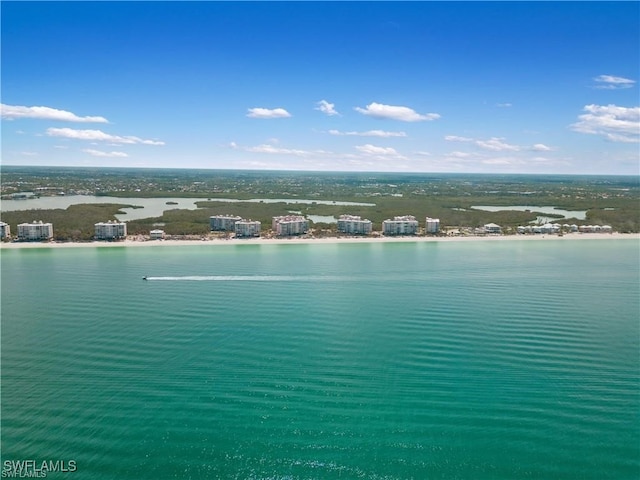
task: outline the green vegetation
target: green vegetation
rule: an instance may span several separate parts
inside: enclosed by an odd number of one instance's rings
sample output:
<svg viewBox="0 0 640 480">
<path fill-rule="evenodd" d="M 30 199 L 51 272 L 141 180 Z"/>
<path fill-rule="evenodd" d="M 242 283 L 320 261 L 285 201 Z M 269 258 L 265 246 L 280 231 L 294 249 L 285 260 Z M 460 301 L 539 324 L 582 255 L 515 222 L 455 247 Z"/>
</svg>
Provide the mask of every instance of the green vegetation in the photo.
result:
<svg viewBox="0 0 640 480">
<path fill-rule="evenodd" d="M 640 232 L 640 186 L 638 177 L 622 176 L 481 175 L 441 174 L 335 173 L 142 169 L 3 167 L 1 193 L 6 196 L 18 192 L 34 192 L 39 195 L 78 194 L 118 197 L 202 197 L 198 210 L 167 210 L 162 217 L 128 221 L 129 234 L 147 234 L 151 229 L 162 228 L 170 235 L 203 235 L 209 233 L 209 216 L 217 214 L 230 214 L 261 221 L 264 232 L 270 229 L 271 217 L 297 211 L 304 215 L 337 216 L 347 213 L 370 219 L 374 224 L 374 230 L 380 230 L 382 220 L 398 215 L 414 215 L 423 226 L 426 216 L 440 218 L 442 226 L 475 228 L 493 222 L 512 232 L 515 226 L 536 221 L 536 210 L 486 212 L 470 208 L 475 205 L 523 205 L 554 206 L 562 209 L 587 211 L 586 220 L 562 219 L 559 223 L 609 224 L 618 232 Z M 122 205 L 107 204 L 93 205 L 74 205 L 65 210 L 43 210 L 2 213 L 2 220 L 12 225 L 28 221 L 40 220 L 53 222 L 56 240 L 89 240 L 93 235 L 94 223 L 112 219 Z M 369 203 L 375 206 L 347 206 L 312 204 L 218 202 L 208 201 L 215 198 L 228 199 L 299 199 Z M 315 224 L 313 228 L 335 231 L 335 224 Z"/>
</svg>

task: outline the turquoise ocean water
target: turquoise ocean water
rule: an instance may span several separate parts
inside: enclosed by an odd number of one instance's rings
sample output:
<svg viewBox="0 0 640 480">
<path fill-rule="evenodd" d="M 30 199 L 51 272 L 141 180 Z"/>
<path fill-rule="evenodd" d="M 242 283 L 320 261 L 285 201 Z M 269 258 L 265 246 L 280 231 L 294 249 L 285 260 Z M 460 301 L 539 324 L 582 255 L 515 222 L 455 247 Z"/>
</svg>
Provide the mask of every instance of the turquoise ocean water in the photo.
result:
<svg viewBox="0 0 640 480">
<path fill-rule="evenodd" d="M 49 472 L 48 478 L 397 479 L 637 479 L 640 475 L 639 246 L 637 240 L 546 240 L 542 241 L 280 245 L 239 245 L 148 248 L 90 248 L 2 250 L 2 265 L 2 460 L 75 460 L 76 473 Z"/>
</svg>

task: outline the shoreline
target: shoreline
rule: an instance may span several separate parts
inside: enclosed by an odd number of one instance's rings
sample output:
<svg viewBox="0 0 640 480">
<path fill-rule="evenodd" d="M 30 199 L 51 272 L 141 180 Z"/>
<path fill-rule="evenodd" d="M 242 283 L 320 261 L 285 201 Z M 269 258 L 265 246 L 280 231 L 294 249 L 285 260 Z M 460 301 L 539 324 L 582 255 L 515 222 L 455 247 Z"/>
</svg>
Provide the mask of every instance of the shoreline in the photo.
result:
<svg viewBox="0 0 640 480">
<path fill-rule="evenodd" d="M 301 245 L 326 244 L 398 243 L 465 242 L 539 241 L 545 241 L 554 240 L 558 241 L 593 240 L 640 240 L 640 233 L 623 234 L 619 233 L 572 233 L 561 236 L 549 234 L 527 235 L 513 235 L 442 237 L 358 237 L 300 238 L 269 238 L 227 239 L 183 240 L 127 240 L 112 242 L 101 241 L 83 242 L 0 242 L 0 249 L 59 248 L 102 248 L 125 247 L 160 247 L 205 245 L 210 246 L 233 245 Z"/>
</svg>

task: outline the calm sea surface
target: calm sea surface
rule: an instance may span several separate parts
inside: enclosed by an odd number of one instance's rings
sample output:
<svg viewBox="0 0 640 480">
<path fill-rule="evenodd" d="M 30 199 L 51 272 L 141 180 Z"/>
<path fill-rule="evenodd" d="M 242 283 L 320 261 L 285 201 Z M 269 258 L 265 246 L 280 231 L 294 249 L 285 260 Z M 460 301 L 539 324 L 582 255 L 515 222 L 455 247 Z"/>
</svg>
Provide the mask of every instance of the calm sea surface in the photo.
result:
<svg viewBox="0 0 640 480">
<path fill-rule="evenodd" d="M 2 254 L 2 460 L 75 460 L 76 473 L 49 472 L 48 478 L 220 479 L 636 479 L 640 476 L 639 247 L 637 240 L 593 241 L 544 240 L 540 241 L 283 245 L 241 245 L 146 248 L 3 249 Z"/>
</svg>

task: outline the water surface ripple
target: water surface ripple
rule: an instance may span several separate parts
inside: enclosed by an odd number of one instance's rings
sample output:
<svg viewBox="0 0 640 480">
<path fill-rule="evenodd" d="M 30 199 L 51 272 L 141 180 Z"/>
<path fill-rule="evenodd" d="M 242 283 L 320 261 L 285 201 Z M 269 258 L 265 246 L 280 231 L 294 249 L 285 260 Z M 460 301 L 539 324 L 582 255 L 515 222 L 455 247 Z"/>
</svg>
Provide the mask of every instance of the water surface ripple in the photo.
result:
<svg viewBox="0 0 640 480">
<path fill-rule="evenodd" d="M 417 244 L 206 246 L 153 249 L 35 249 L 2 251 L 2 460 L 76 460 L 81 478 L 240 478 L 271 479 L 344 478 L 401 479 L 413 478 L 506 479 L 521 478 L 630 479 L 640 477 L 639 364 L 639 249 L 636 241 L 550 241 Z"/>
</svg>

